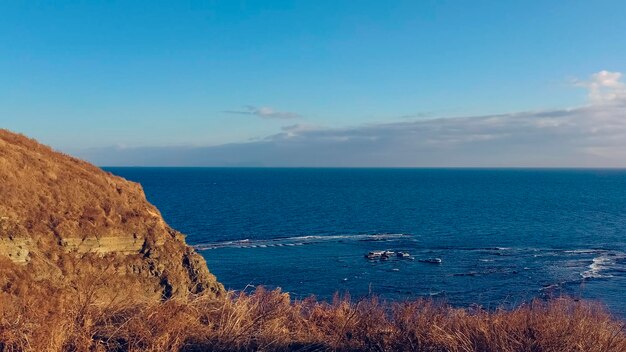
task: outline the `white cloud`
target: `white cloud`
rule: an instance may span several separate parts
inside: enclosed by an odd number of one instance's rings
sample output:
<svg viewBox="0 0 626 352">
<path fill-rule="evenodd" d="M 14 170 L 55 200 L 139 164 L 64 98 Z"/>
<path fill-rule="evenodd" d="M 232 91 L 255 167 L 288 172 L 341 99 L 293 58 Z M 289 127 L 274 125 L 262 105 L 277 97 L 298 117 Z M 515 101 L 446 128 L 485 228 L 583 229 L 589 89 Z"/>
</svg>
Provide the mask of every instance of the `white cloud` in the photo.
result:
<svg viewBox="0 0 626 352">
<path fill-rule="evenodd" d="M 590 80 L 582 81 L 578 80 L 574 82 L 578 86 L 585 87 L 588 91 L 588 98 L 592 104 L 602 104 L 618 102 L 623 104 L 626 99 L 626 84 L 621 80 L 623 76 L 621 72 L 612 72 L 604 70 L 591 75 Z"/>
<path fill-rule="evenodd" d="M 492 166 L 533 167 L 626 167 L 626 95 L 621 73 L 602 71 L 595 74 L 587 81 L 576 82 L 589 90 L 590 104 L 577 108 L 477 116 L 428 119 L 342 128 L 324 128 L 297 124 L 284 127 L 280 133 L 255 142 L 199 148 L 147 148 L 119 151 L 107 149 L 82 155 L 101 165 L 171 165 L 226 166 L 230 165 L 259 166 L 426 166 L 444 167 L 465 166 L 487 167 Z M 275 115 L 277 111 L 250 107 L 244 114 Z"/>
<path fill-rule="evenodd" d="M 319 129 L 320 127 L 314 125 L 304 124 L 295 124 L 293 125 L 283 126 L 281 129 L 285 137 L 294 137 L 303 132 L 312 131 Z M 270 136 L 271 140 L 272 136 Z"/>
<path fill-rule="evenodd" d="M 264 107 L 266 106 L 259 107 L 248 105 L 244 106 L 244 110 L 228 110 L 223 112 L 234 114 L 252 115 L 267 119 L 289 119 L 300 118 L 302 115 L 292 112 L 282 111 L 278 111 L 270 107 Z"/>
</svg>

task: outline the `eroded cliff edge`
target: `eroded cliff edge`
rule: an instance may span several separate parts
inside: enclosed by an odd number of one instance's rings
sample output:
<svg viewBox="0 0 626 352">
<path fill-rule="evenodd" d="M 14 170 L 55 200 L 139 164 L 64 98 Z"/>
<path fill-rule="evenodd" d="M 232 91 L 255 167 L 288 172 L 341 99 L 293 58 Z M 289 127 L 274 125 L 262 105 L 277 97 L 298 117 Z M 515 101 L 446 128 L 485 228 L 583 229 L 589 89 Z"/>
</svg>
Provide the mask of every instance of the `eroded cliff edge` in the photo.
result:
<svg viewBox="0 0 626 352">
<path fill-rule="evenodd" d="M 159 299 L 197 294 L 221 295 L 223 287 L 209 271 L 203 258 L 185 243 L 183 235 L 167 225 L 158 210 L 147 201 L 140 185 L 108 173 L 88 163 L 55 151 L 24 136 L 0 129 L 0 290 L 5 292 L 39 284 L 70 289 L 79 281 L 113 278 L 109 290 L 111 295 L 127 294 L 139 299 Z"/>
</svg>

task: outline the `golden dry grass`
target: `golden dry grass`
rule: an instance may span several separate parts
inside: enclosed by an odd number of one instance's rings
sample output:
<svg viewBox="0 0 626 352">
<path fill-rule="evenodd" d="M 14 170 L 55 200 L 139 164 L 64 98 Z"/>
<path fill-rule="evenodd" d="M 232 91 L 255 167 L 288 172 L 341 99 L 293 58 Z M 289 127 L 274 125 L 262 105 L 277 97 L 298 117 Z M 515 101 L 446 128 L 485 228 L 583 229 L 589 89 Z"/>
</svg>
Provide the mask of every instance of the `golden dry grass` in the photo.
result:
<svg viewBox="0 0 626 352">
<path fill-rule="evenodd" d="M 398 303 L 383 303 L 374 298 L 353 302 L 348 298 L 337 298 L 332 302 L 319 302 L 312 298 L 301 301 L 292 301 L 287 293 L 259 288 L 253 294 L 233 293 L 218 298 L 202 296 L 151 303 L 131 303 L 119 300 L 99 301 L 96 293 L 107 281 L 77 282 L 76 290 L 70 293 L 24 294 L 20 295 L 0 294 L 0 351 L 293 351 L 541 351 L 626 351 L 626 336 L 623 322 L 613 318 L 597 304 L 564 298 L 544 302 L 538 301 L 510 310 L 485 311 L 478 309 L 458 309 L 426 300 Z"/>
</svg>

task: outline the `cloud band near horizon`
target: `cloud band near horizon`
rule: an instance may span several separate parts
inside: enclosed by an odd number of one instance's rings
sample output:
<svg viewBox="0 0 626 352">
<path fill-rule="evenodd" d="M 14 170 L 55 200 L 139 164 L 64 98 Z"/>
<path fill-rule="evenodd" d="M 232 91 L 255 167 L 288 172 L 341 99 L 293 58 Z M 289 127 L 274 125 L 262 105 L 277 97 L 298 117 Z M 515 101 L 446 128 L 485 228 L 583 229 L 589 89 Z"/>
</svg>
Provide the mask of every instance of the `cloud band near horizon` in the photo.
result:
<svg viewBox="0 0 626 352">
<path fill-rule="evenodd" d="M 303 167 L 626 167 L 626 88 L 618 72 L 601 71 L 593 75 L 589 81 L 577 81 L 576 85 L 589 89 L 589 105 L 576 108 L 545 111 L 532 111 L 494 115 L 442 118 L 369 125 L 350 128 L 314 128 L 297 125 L 284 127 L 282 132 L 258 141 L 207 147 L 178 147 L 104 148 L 79 151 L 78 156 L 102 166 L 232 166 Z"/>
</svg>

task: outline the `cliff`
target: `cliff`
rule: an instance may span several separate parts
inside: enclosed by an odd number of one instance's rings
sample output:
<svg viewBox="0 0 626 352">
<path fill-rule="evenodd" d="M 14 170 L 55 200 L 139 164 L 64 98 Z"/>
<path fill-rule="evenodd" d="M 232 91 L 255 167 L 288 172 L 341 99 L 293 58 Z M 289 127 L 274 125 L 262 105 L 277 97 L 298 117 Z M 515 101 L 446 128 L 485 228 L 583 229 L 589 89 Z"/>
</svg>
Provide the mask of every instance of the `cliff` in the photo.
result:
<svg viewBox="0 0 626 352">
<path fill-rule="evenodd" d="M 100 294 L 107 295 L 131 294 L 136 299 L 154 300 L 196 294 L 221 295 L 223 287 L 208 270 L 204 259 L 185 243 L 183 235 L 167 225 L 157 209 L 147 201 L 140 185 L 108 173 L 88 163 L 58 152 L 33 140 L 6 130 L 0 130 L 0 291 L 9 292 L 21 286 L 49 285 L 59 289 L 70 289 L 80 280 L 94 280 L 105 277 L 110 278 L 111 285 Z"/>
</svg>

